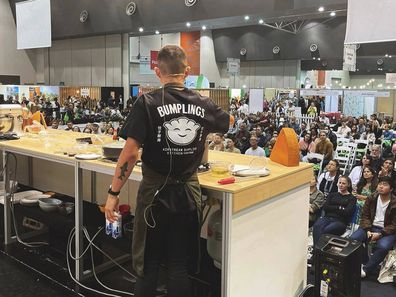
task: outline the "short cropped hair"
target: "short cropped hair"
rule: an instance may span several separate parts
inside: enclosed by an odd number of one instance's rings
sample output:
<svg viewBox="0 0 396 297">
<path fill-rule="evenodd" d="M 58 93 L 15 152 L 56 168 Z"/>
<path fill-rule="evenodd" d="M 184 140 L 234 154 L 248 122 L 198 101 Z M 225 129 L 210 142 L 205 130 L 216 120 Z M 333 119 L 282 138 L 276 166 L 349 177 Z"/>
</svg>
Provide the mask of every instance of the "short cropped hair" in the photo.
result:
<svg viewBox="0 0 396 297">
<path fill-rule="evenodd" d="M 177 74 L 183 74 L 187 66 L 187 57 L 185 52 L 180 46 L 174 45 L 166 45 L 159 50 L 158 57 L 158 67 L 162 74 L 166 75 Z"/>
</svg>

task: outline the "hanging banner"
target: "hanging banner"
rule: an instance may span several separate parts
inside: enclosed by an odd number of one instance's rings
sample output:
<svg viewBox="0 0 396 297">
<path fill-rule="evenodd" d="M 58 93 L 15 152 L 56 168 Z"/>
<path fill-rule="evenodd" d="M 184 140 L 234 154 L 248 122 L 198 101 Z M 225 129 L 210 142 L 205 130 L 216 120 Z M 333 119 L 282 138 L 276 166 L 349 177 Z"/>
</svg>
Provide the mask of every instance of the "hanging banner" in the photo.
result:
<svg viewBox="0 0 396 297">
<path fill-rule="evenodd" d="M 150 51 L 150 66 L 151 70 L 154 70 L 155 67 L 158 67 L 158 51 Z"/>
<path fill-rule="evenodd" d="M 240 59 L 231 58 L 227 58 L 227 72 L 230 74 L 238 74 L 240 71 Z"/>
<path fill-rule="evenodd" d="M 387 42 L 396 40 L 396 19 L 394 15 L 396 8 L 396 0 L 379 0 L 375 1 L 371 0 L 348 0 L 347 18 L 347 22 L 345 44 L 360 44 L 364 43 Z"/>
<path fill-rule="evenodd" d="M 335 96 L 342 95 L 342 91 L 340 90 L 336 90 L 318 89 L 301 89 L 300 91 L 300 95 L 303 96 L 319 96 L 323 97 L 328 96 Z"/>
<path fill-rule="evenodd" d="M 343 70 L 356 72 L 356 54 L 357 46 L 354 44 L 345 44 L 344 47 L 343 67 Z"/>
<path fill-rule="evenodd" d="M 88 88 L 81 88 L 81 91 L 80 92 L 81 96 L 90 96 L 90 89 Z"/>
<path fill-rule="evenodd" d="M 391 83 L 396 84 L 396 73 L 386 73 L 386 83 L 391 84 Z"/>
</svg>

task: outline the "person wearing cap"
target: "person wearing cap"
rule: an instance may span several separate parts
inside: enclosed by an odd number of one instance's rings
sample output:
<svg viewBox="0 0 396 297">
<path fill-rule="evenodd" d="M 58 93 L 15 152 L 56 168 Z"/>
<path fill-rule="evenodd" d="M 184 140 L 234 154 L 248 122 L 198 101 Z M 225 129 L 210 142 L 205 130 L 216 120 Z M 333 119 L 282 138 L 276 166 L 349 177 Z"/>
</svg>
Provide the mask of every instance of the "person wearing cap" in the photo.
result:
<svg viewBox="0 0 396 297">
<path fill-rule="evenodd" d="M 368 274 L 373 273 L 378 266 L 384 259 L 388 253 L 394 246 L 396 242 L 396 196 L 392 192 L 394 185 L 391 178 L 386 176 L 379 179 L 379 181 L 376 192 L 369 196 L 367 198 L 363 207 L 362 215 L 359 229 L 352 234 L 350 238 L 361 242 L 365 244 L 362 261 L 364 264 L 361 272 L 361 276 L 364 277 Z M 372 256 L 368 257 L 367 247 L 369 243 L 376 243 L 376 248 Z"/>
</svg>

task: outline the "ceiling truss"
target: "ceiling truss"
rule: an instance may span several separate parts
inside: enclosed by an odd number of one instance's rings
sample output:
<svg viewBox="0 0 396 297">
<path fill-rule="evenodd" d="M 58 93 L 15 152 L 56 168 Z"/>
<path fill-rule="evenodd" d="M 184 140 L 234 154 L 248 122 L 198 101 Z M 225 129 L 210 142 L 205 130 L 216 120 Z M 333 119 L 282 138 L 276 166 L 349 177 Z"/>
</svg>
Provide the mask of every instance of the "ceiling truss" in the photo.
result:
<svg viewBox="0 0 396 297">
<path fill-rule="evenodd" d="M 294 20 L 290 21 L 280 21 L 272 23 L 269 23 L 265 22 L 261 25 L 265 26 L 278 30 L 295 35 L 299 33 L 303 27 L 307 20 Z"/>
</svg>

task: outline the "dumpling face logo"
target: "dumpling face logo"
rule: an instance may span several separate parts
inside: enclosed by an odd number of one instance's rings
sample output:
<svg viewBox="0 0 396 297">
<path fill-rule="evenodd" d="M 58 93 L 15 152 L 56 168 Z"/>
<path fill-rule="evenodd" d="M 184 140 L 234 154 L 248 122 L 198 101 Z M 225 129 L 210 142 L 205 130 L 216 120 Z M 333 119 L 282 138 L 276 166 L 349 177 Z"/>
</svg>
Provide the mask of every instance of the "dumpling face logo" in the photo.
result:
<svg viewBox="0 0 396 297">
<path fill-rule="evenodd" d="M 193 142 L 197 135 L 197 133 L 201 126 L 193 120 L 189 119 L 185 117 L 180 117 L 164 123 L 164 127 L 166 128 L 166 134 L 169 140 L 174 144 L 184 146 L 189 144 Z"/>
</svg>

